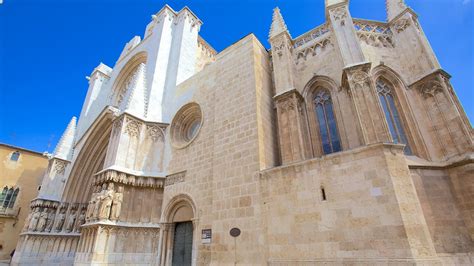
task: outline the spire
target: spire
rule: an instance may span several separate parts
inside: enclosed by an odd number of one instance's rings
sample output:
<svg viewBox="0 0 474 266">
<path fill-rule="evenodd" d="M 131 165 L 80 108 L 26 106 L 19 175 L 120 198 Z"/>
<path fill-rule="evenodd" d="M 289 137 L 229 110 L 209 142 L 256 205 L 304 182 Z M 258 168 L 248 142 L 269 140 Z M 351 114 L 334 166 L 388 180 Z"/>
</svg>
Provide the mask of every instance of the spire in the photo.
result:
<svg viewBox="0 0 474 266">
<path fill-rule="evenodd" d="M 386 0 L 386 6 L 387 16 L 387 20 L 390 21 L 400 14 L 403 10 L 404 11 L 407 7 L 404 1 L 404 0 Z"/>
<path fill-rule="evenodd" d="M 72 118 L 62 136 L 57 145 L 53 154 L 54 157 L 59 158 L 65 160 L 70 160 L 71 158 L 74 141 L 76 130 L 76 117 L 72 117 Z"/>
<path fill-rule="evenodd" d="M 288 32 L 287 27 L 282 16 L 278 7 L 277 7 L 273 10 L 273 14 L 271 27 L 269 35 L 269 38 L 272 38 L 283 32 Z"/>
</svg>

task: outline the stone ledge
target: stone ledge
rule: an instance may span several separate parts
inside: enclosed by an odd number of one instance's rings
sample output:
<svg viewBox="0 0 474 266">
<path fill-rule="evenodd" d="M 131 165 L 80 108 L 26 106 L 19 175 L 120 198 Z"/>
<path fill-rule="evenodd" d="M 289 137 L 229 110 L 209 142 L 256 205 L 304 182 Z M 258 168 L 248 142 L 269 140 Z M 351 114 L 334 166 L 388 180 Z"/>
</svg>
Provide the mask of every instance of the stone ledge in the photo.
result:
<svg viewBox="0 0 474 266">
<path fill-rule="evenodd" d="M 162 188 L 164 187 L 165 179 L 166 178 L 160 177 L 144 176 L 140 176 L 129 174 L 115 170 L 109 170 L 111 169 L 100 172 L 95 175 L 94 185 L 101 185 L 108 182 L 120 183 L 126 185 L 137 187 Z"/>
</svg>

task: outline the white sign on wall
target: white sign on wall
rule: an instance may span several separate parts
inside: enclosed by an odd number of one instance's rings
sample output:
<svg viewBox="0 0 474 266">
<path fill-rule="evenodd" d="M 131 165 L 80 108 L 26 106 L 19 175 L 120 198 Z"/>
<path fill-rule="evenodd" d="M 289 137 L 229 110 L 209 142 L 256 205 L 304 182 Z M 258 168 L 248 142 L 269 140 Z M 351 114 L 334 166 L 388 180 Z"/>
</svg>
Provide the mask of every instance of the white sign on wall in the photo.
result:
<svg viewBox="0 0 474 266">
<path fill-rule="evenodd" d="M 212 235 L 212 230 L 210 229 L 203 229 L 202 232 L 201 239 L 203 244 L 209 244 L 211 243 Z"/>
</svg>

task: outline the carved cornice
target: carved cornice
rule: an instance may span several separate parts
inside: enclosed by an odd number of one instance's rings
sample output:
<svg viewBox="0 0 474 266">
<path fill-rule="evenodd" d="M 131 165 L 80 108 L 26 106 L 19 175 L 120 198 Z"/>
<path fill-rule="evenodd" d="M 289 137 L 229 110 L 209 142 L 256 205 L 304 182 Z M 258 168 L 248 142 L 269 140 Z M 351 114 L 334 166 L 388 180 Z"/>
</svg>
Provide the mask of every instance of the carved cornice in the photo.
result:
<svg viewBox="0 0 474 266">
<path fill-rule="evenodd" d="M 141 176 L 134 175 L 127 173 L 122 172 L 115 170 L 110 169 L 99 173 L 95 175 L 94 180 L 94 185 L 98 186 L 99 185 L 110 182 L 118 183 L 131 186 L 137 187 L 160 188 L 164 188 L 165 178 L 161 177 Z"/>
<path fill-rule="evenodd" d="M 56 209 L 59 207 L 60 203 L 59 201 L 48 200 L 46 199 L 37 198 L 37 199 L 32 200 L 30 206 L 32 208 L 40 207 L 41 208 L 51 208 Z"/>
<path fill-rule="evenodd" d="M 174 184 L 184 182 L 185 180 L 186 171 L 181 171 L 183 172 L 180 172 L 173 174 L 167 176 L 165 182 L 165 186 L 169 186 Z"/>
</svg>

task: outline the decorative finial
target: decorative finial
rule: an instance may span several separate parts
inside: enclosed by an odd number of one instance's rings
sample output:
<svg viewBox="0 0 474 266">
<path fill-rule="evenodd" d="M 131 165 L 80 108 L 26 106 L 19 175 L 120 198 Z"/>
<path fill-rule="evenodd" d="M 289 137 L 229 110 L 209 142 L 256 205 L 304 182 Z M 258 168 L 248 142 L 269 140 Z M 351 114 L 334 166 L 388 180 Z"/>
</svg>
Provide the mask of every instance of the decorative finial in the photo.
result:
<svg viewBox="0 0 474 266">
<path fill-rule="evenodd" d="M 270 38 L 274 37 L 283 32 L 288 32 L 287 27 L 282 16 L 278 7 L 277 7 L 273 10 L 273 14 L 271 27 L 269 35 L 269 39 Z"/>
</svg>

